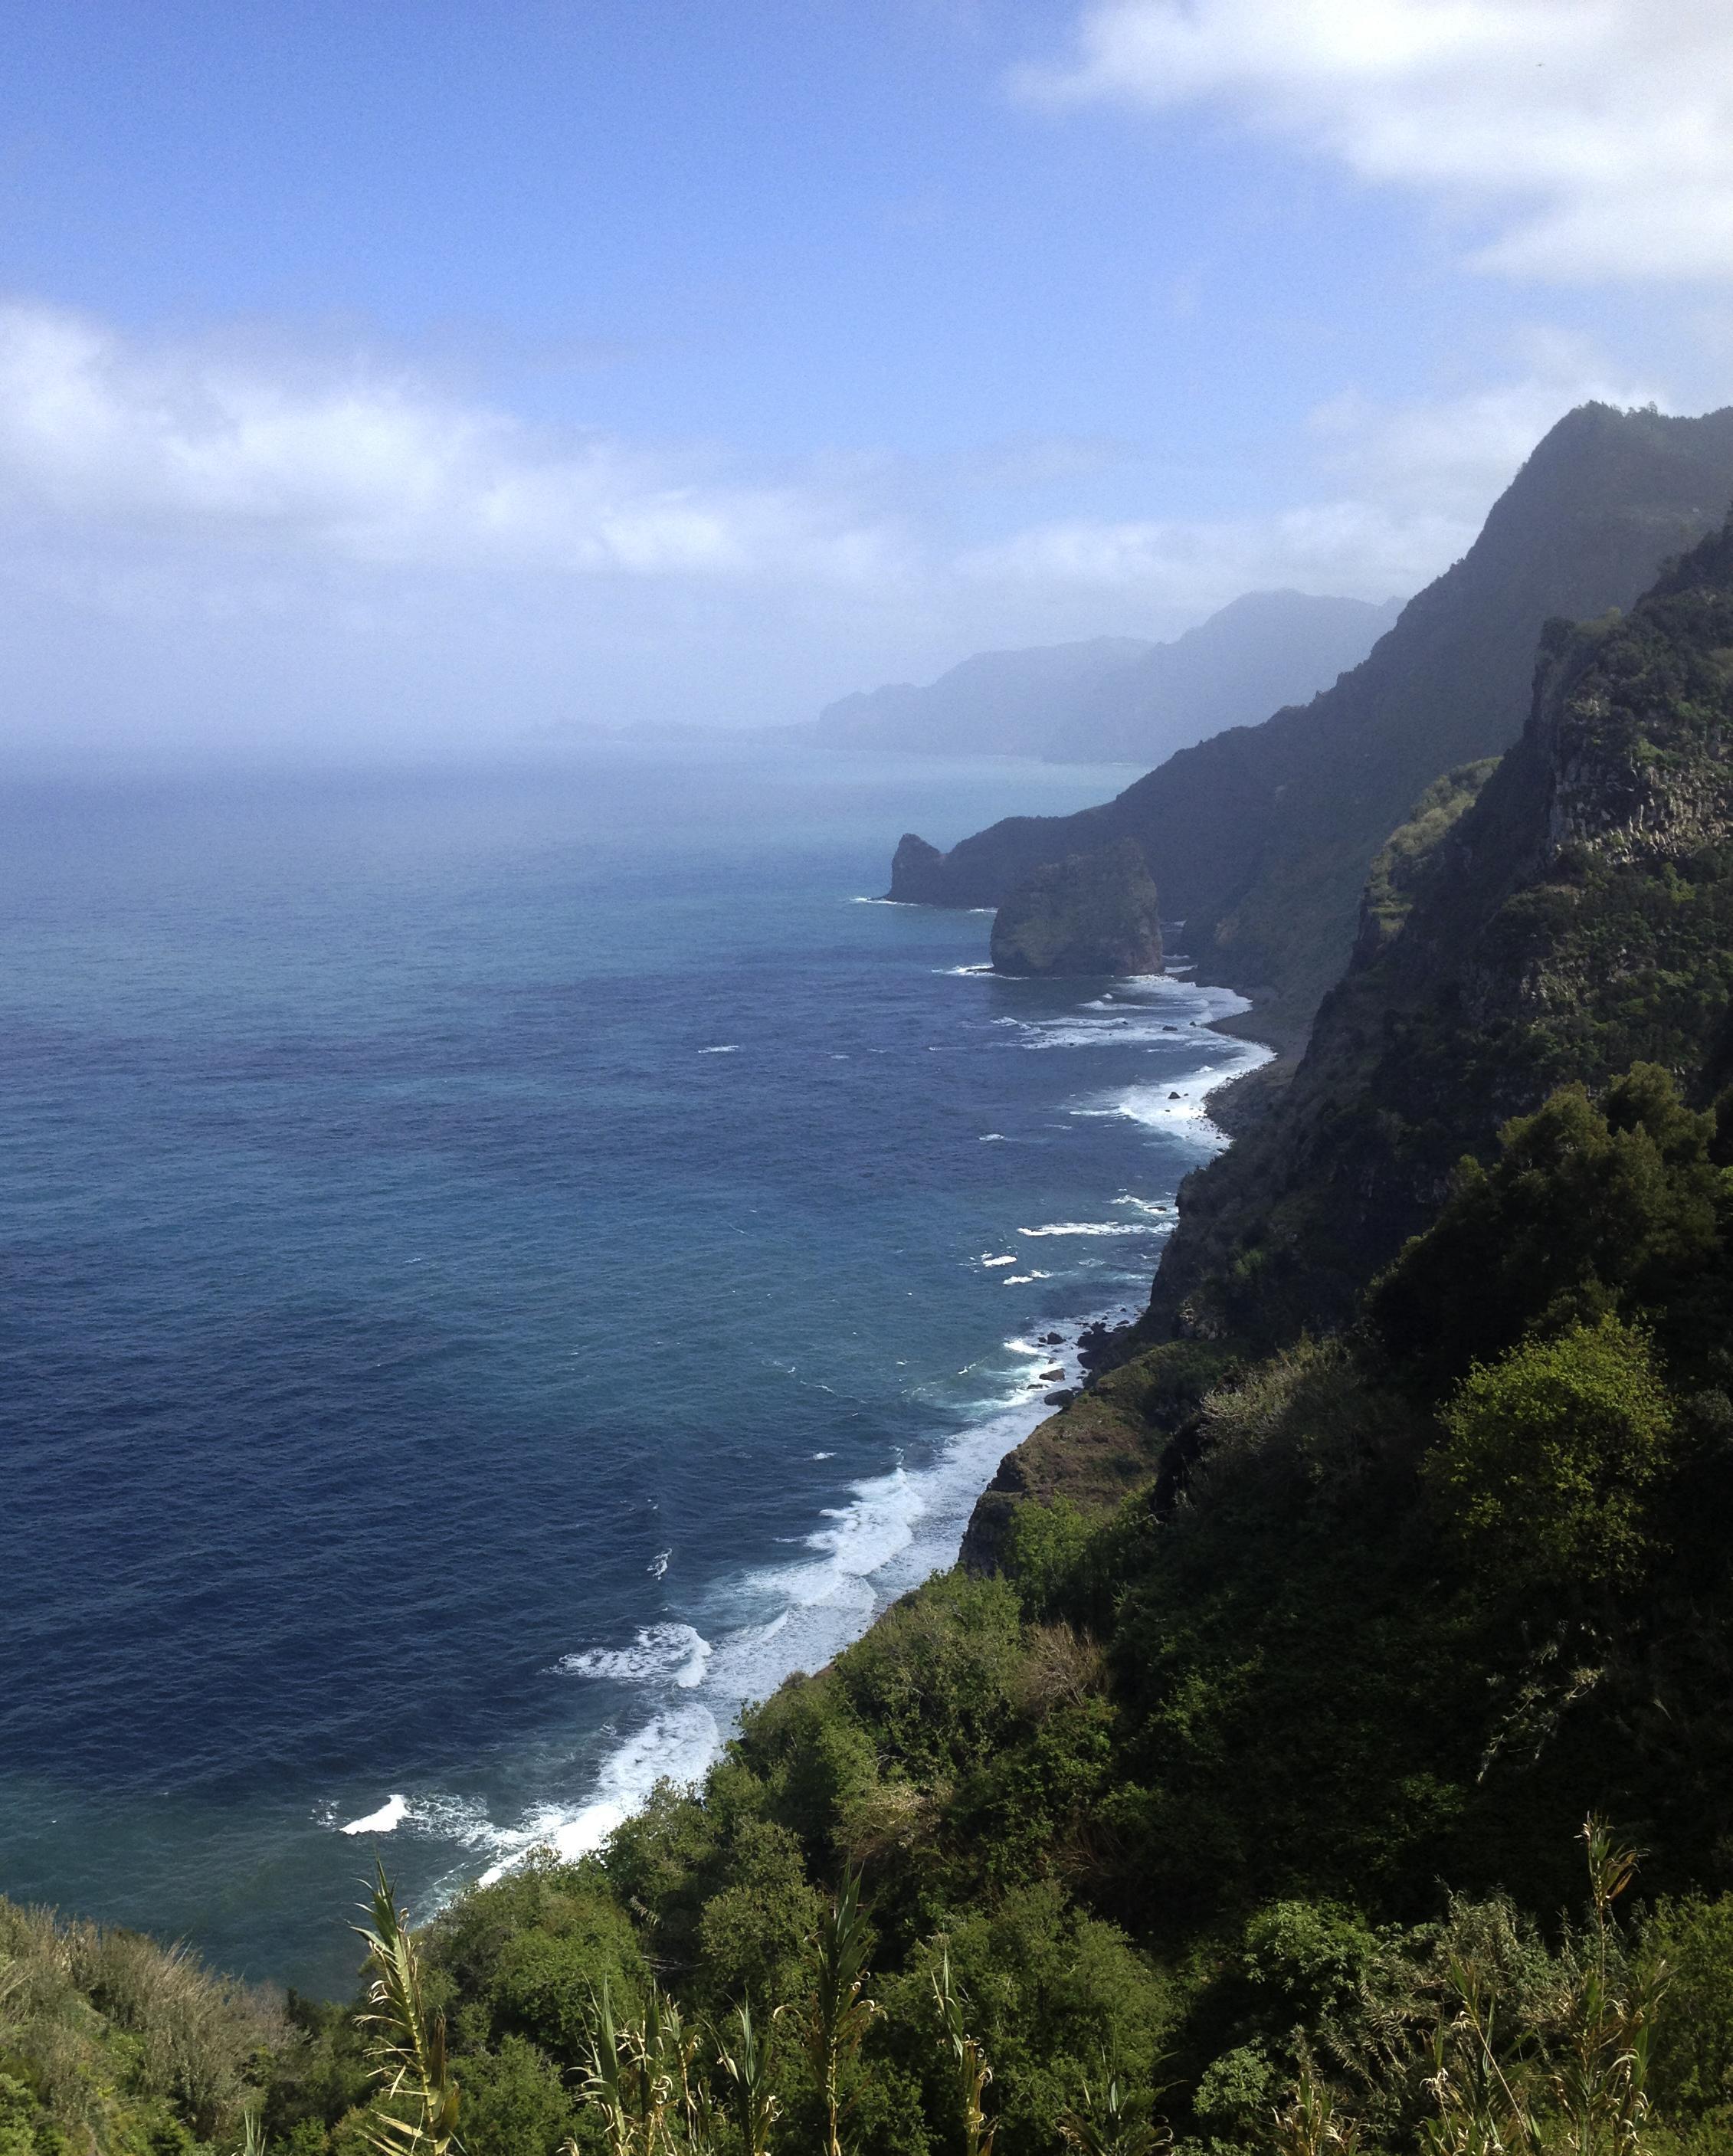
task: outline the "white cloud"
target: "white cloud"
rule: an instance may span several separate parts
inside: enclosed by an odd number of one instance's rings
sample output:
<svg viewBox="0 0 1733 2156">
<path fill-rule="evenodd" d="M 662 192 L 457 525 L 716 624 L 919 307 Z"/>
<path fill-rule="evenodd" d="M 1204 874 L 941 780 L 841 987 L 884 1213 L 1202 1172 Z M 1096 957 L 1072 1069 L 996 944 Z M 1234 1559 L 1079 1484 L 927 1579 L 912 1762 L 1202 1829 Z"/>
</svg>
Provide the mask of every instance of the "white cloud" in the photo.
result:
<svg viewBox="0 0 1733 2156">
<path fill-rule="evenodd" d="M 1028 95 L 1059 102 L 1110 98 L 1160 109 L 1209 106 L 1340 161 L 1362 180 L 1420 187 L 1492 218 L 1493 233 L 1474 257 L 1482 268 L 1541 279 L 1721 279 L 1733 272 L 1733 9 L 1723 0 L 1097 0 L 1083 14 L 1070 63 L 1018 78 Z"/>
<path fill-rule="evenodd" d="M 734 484 L 605 438 L 547 442 L 504 413 L 454 403 L 408 378 L 385 377 L 364 365 L 312 384 L 238 367 L 195 347 L 148 352 L 84 319 L 36 305 L 0 307 L 0 482 L 14 517 L 21 513 L 192 546 L 215 542 L 251 557 L 301 552 L 377 565 L 456 566 L 596 574 L 852 581 L 881 571 L 896 542 L 884 526 L 850 520 L 847 506 L 787 486 Z"/>
</svg>

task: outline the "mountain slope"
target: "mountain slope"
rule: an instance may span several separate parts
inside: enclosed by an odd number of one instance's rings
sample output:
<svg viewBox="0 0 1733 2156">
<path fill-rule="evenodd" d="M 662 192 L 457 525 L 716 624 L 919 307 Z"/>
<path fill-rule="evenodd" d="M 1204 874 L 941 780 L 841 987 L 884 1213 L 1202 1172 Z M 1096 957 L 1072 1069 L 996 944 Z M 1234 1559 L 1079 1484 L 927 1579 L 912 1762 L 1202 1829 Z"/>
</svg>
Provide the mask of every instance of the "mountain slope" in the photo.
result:
<svg viewBox="0 0 1733 2156">
<path fill-rule="evenodd" d="M 1490 778 L 1471 767 L 1430 794 L 1418 820 L 1391 843 L 1369 891 L 1355 967 L 1325 1000 L 1295 1080 L 1260 1126 L 1187 1184 L 1180 1224 L 1155 1286 L 1154 1313 L 1165 1327 L 1269 1340 L 1346 1319 L 1364 1284 L 1438 1209 L 1460 1156 L 1490 1153 L 1500 1125 L 1571 1081 L 1597 1089 L 1635 1060 L 1659 1064 L 1700 1094 L 1725 1079 L 1733 998 L 1733 524 L 1681 559 L 1628 616 L 1547 629 L 1529 725 Z"/>
<path fill-rule="evenodd" d="M 1168 911 L 1187 920 L 1186 947 L 1203 976 L 1265 998 L 1273 1023 L 1302 1027 L 1352 949 L 1360 892 L 1374 853 L 1438 773 L 1503 752 L 1517 736 L 1527 706 L 1536 637 L 1548 617 L 1588 618 L 1633 601 L 1666 558 L 1718 525 L 1733 493 L 1733 408 L 1691 419 L 1588 404 L 1568 414 L 1546 436 L 1494 509 L 1470 552 L 1410 603 L 1365 661 L 1305 706 L 1280 711 L 1260 726 L 1235 728 L 1177 755 L 1110 803 L 1069 818 L 1007 819 L 894 879 L 891 896 L 930 904 L 996 906 L 1013 883 L 1044 861 L 1125 834 L 1141 844 Z"/>
<path fill-rule="evenodd" d="M 1019 753 L 1054 760 L 1152 762 L 1223 727 L 1256 720 L 1277 704 L 1309 695 L 1359 661 L 1395 616 L 1397 606 L 1279 591 L 1245 594 L 1169 644 L 1120 638 L 976 654 L 925 687 L 900 683 L 852 695 L 827 707 L 815 724 L 818 737 L 830 747 L 911 750 L 948 754 Z"/>
</svg>

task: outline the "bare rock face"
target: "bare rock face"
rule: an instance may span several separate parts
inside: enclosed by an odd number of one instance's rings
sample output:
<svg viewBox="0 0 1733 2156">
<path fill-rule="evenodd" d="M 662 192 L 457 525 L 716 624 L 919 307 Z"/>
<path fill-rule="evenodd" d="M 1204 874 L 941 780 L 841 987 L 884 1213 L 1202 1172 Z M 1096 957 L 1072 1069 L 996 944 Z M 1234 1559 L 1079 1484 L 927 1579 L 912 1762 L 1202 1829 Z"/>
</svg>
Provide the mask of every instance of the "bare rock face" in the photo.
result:
<svg viewBox="0 0 1733 2156">
<path fill-rule="evenodd" d="M 1137 843 L 1127 839 L 1038 868 L 1010 893 L 996 915 L 991 944 L 992 965 L 999 973 L 1025 976 L 1120 976 L 1160 972 L 1163 961 L 1156 890 Z"/>
</svg>

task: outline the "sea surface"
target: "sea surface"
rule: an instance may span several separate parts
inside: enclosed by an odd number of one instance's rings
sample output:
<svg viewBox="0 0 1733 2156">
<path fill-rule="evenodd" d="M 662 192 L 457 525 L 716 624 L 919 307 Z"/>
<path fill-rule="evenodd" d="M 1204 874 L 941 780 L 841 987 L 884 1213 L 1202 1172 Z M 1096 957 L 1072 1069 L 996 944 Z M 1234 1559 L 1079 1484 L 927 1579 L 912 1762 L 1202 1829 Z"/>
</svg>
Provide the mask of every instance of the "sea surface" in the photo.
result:
<svg viewBox="0 0 1733 2156">
<path fill-rule="evenodd" d="M 1182 1175 L 1216 1145 L 1202 1093 L 1259 1052 L 1206 1029 L 1235 998 L 1178 978 L 1043 985 L 987 976 L 987 917 L 873 903 L 905 828 L 946 842 L 1004 813 L 1071 810 L 1125 783 L 1122 769 L 623 747 L 538 770 L 0 789 L 0 1891 L 188 1938 L 225 1966 L 334 1995 L 352 1987 L 349 1912 L 376 1850 L 418 1912 L 541 1843 L 592 1847 L 660 1775 L 697 1776 L 746 1702 L 826 1661 L 893 1597 L 953 1558 L 971 1506 L 1003 1452 L 1033 1425 L 1083 1322 L 1143 1301 Z"/>
</svg>

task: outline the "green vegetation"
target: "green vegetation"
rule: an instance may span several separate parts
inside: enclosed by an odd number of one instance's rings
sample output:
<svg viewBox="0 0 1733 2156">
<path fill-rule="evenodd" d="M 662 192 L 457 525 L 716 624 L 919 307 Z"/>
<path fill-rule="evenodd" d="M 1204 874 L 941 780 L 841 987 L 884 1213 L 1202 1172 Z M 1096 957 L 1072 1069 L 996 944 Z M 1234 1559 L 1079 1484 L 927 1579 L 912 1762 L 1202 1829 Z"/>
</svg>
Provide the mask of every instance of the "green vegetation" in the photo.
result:
<svg viewBox="0 0 1733 2156">
<path fill-rule="evenodd" d="M 92 2148 L 122 2156 L 189 2156 L 198 2147 L 244 2148 L 259 2115 L 270 2064 L 290 2036 L 281 2010 L 263 1995 L 204 1971 L 192 1956 L 126 1931 L 107 1929 L 0 1901 L 0 2151 L 6 2156 L 69 2156 Z"/>
</svg>

